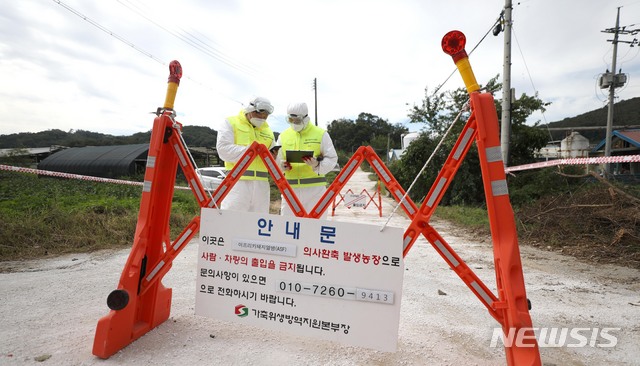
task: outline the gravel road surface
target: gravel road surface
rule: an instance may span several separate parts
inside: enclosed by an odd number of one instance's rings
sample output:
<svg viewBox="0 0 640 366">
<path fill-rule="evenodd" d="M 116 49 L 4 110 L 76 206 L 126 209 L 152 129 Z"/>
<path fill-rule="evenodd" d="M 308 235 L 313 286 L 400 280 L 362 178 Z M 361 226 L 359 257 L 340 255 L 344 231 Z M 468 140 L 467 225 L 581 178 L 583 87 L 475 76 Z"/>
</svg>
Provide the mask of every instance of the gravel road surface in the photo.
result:
<svg viewBox="0 0 640 366">
<path fill-rule="evenodd" d="M 40 260 L 0 263 L 0 365 L 366 365 L 497 365 L 506 363 L 502 346 L 490 347 L 493 331 L 498 325 L 481 303 L 424 239 L 417 241 L 406 258 L 397 353 L 387 353 L 310 339 L 234 324 L 194 315 L 195 297 L 197 242 L 190 242 L 175 260 L 163 283 L 173 289 L 173 304 L 170 319 L 105 361 L 91 354 L 97 320 L 107 314 L 106 297 L 116 286 L 130 250 L 106 251 Z M 577 261 L 573 258 L 529 247 L 521 247 L 528 296 L 533 306 L 531 313 L 534 327 L 616 328 L 609 332 L 617 341 L 616 347 L 597 347 L 608 340 L 597 337 L 593 346 L 540 348 L 544 365 L 640 365 L 640 271 L 611 265 L 596 265 Z M 495 291 L 491 238 L 470 236 L 445 221 L 432 220 L 432 224 L 489 288 Z M 365 223 L 380 227 L 386 222 L 395 204 L 390 198 L 383 198 L 383 218 L 374 207 L 349 209 L 340 205 L 329 219 Z M 346 186 L 358 194 L 364 188 L 372 192 L 374 183 L 367 179 L 367 174 L 359 170 Z M 389 222 L 390 226 L 407 228 L 409 221 L 398 211 Z M 581 332 L 591 340 L 592 330 Z"/>
</svg>

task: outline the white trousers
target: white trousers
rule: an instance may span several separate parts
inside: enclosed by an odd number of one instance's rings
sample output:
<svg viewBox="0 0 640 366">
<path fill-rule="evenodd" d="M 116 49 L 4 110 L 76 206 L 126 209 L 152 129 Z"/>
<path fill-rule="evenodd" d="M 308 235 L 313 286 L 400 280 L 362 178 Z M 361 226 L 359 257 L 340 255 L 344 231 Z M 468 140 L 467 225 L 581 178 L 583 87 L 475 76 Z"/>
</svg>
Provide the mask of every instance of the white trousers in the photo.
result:
<svg viewBox="0 0 640 366">
<path fill-rule="evenodd" d="M 229 193 L 226 195 L 221 204 L 221 209 L 226 209 L 240 211 L 256 212 L 265 213 L 269 213 L 270 199 L 270 187 L 268 181 L 250 180 L 239 180 L 231 189 Z"/>
<path fill-rule="evenodd" d="M 312 186 L 310 187 L 300 187 L 292 188 L 307 213 L 311 213 L 310 212 L 325 192 L 327 187 L 321 186 Z M 281 199 L 281 215 L 295 216 L 288 203 L 283 196 Z M 328 207 L 320 218 L 321 219 L 327 219 L 327 212 L 329 211 L 330 207 Z"/>
</svg>

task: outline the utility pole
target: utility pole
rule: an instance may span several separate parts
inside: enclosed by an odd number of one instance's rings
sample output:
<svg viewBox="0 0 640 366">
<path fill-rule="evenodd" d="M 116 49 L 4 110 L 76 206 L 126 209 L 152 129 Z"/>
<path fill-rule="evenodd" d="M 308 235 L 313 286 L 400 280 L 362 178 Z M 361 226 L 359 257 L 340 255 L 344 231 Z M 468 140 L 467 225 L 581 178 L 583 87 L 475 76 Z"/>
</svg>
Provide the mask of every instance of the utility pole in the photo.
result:
<svg viewBox="0 0 640 366">
<path fill-rule="evenodd" d="M 605 156 L 611 156 L 611 145 L 612 135 L 613 115 L 614 110 L 615 88 L 615 81 L 617 54 L 617 49 L 619 29 L 619 21 L 620 7 L 617 7 L 617 13 L 616 22 L 614 30 L 613 49 L 612 67 L 612 71 L 614 76 L 614 82 L 612 82 L 609 88 L 609 102 L 608 109 L 607 122 L 605 146 Z M 612 174 L 611 168 L 611 164 L 605 164 L 605 170 L 608 174 Z"/>
<path fill-rule="evenodd" d="M 626 30 L 626 27 L 620 27 L 619 23 L 620 15 L 620 7 L 618 7 L 615 28 L 604 29 L 602 32 L 615 34 L 613 40 L 607 40 L 613 43 L 613 51 L 611 71 L 607 70 L 605 74 L 601 75 L 599 79 L 599 84 L 601 89 L 609 88 L 609 93 L 607 123 L 605 143 L 605 156 L 611 156 L 612 132 L 615 95 L 615 88 L 623 86 L 627 80 L 626 74 L 624 74 L 620 71 L 616 74 L 617 50 L 618 43 L 628 43 L 632 47 L 639 42 L 636 37 L 631 41 L 625 41 L 619 40 L 619 35 L 634 35 L 640 32 L 640 29 Z M 606 163 L 605 170 L 607 174 L 611 174 L 611 164 Z"/>
<path fill-rule="evenodd" d="M 390 133 L 388 133 L 387 136 L 387 146 L 386 157 L 385 161 L 388 163 L 389 163 L 390 143 Z"/>
<path fill-rule="evenodd" d="M 503 161 L 505 168 L 508 164 L 511 117 L 511 39 L 512 17 L 512 0 L 505 0 L 504 15 L 504 56 L 502 93 L 503 91 L 502 104 L 501 127 L 501 149 Z"/>
<path fill-rule="evenodd" d="M 313 83 L 314 96 L 315 100 L 314 102 L 315 112 L 315 125 L 318 126 L 317 104 L 317 78 L 314 78 Z"/>
</svg>

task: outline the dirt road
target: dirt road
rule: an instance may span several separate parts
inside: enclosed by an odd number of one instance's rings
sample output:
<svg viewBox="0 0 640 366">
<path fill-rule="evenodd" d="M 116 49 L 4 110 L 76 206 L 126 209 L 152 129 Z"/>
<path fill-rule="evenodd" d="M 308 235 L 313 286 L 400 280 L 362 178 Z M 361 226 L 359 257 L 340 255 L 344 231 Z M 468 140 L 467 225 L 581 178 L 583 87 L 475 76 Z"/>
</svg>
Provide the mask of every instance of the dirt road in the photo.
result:
<svg viewBox="0 0 640 366">
<path fill-rule="evenodd" d="M 406 258 L 400 322 L 398 352 L 385 353 L 246 327 L 194 315 L 197 243 L 191 242 L 177 258 L 163 282 L 173 289 L 173 304 L 170 319 L 107 360 L 101 360 L 90 354 L 97 320 L 108 313 L 105 298 L 117 284 L 129 251 L 103 252 L 24 262 L 0 263 L 0 365 L 278 365 L 283 363 L 301 365 L 490 365 L 506 364 L 502 346 L 490 347 L 493 331 L 498 325 L 478 300 L 424 239 L 419 239 Z M 586 264 L 568 257 L 524 246 L 521 250 L 528 297 L 532 303 L 531 316 L 535 327 L 617 328 L 609 332 L 617 341 L 616 347 L 597 347 L 607 339 L 596 338 L 593 346 L 540 348 L 544 365 L 638 365 L 640 357 L 640 271 L 621 267 Z M 491 238 L 467 236 L 446 222 L 431 221 L 435 228 L 488 286 L 495 291 Z M 366 209 L 338 207 L 332 220 L 365 222 L 381 228 L 395 204 L 386 197 L 383 202 L 383 218 L 373 206 Z M 372 189 L 374 185 L 363 171 L 357 171 L 347 186 L 357 193 L 363 188 Z M 390 226 L 406 228 L 409 221 L 398 212 L 389 222 Z M 592 329 L 581 333 L 589 339 Z M 567 344 L 580 342 L 568 339 Z"/>
</svg>

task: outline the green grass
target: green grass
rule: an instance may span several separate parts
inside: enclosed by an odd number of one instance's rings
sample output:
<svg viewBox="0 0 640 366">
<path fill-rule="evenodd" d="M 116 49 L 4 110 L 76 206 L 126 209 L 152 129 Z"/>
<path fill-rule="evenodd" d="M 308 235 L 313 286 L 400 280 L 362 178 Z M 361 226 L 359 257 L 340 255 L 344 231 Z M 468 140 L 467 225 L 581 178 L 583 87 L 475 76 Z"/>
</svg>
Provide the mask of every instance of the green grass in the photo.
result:
<svg viewBox="0 0 640 366">
<path fill-rule="evenodd" d="M 29 174 L 0 171 L 0 257 L 0 261 L 36 258 L 71 253 L 89 252 L 94 250 L 129 247 L 132 245 L 138 216 L 142 187 L 137 186 L 43 177 Z M 192 218 L 199 213 L 199 207 L 191 192 L 186 190 L 176 190 L 174 195 L 170 221 L 170 226 L 172 238 L 178 235 Z"/>
<path fill-rule="evenodd" d="M 438 206 L 434 214 L 435 216 L 452 222 L 461 227 L 475 231 L 489 232 L 489 221 L 486 209 L 480 208 L 460 206 Z"/>
<path fill-rule="evenodd" d="M 459 206 L 438 206 L 433 216 L 449 221 L 462 228 L 471 230 L 475 232 L 490 233 L 489 221 L 486 209 L 482 208 Z M 372 172 L 368 177 L 372 181 L 378 181 L 378 175 Z M 385 185 L 381 183 L 381 195 L 388 195 Z M 421 202 L 414 202 L 420 207 Z"/>
<path fill-rule="evenodd" d="M 142 187 L 138 186 L 44 177 L 23 173 L 0 171 L 0 256 L 0 261 L 16 260 L 73 253 L 91 252 L 96 250 L 126 248 L 132 246 L 138 217 Z M 171 238 L 174 239 L 194 217 L 200 213 L 200 209 L 191 191 L 178 189 L 174 193 L 172 202 L 170 222 Z M 275 201 L 280 199 L 280 193 L 275 185 L 271 186 L 271 200 Z M 329 182 L 333 181 L 337 173 L 331 172 L 327 176 Z M 279 204 L 272 213 L 279 213 Z"/>
<path fill-rule="evenodd" d="M 73 253 L 91 252 L 96 250 L 126 248 L 132 246 L 137 222 L 142 188 L 137 186 L 43 177 L 30 174 L 0 171 L 0 256 L 0 261 L 16 260 Z M 200 209 L 190 190 L 175 190 L 172 205 L 170 225 L 172 239 L 178 235 L 195 215 L 199 215 Z M 455 206 L 437 208 L 435 215 L 469 229 L 488 229 L 486 210 Z M 280 199 L 280 193 L 273 184 L 271 196 L 273 201 Z M 329 183 L 335 178 L 336 172 L 327 175 Z"/>
</svg>

